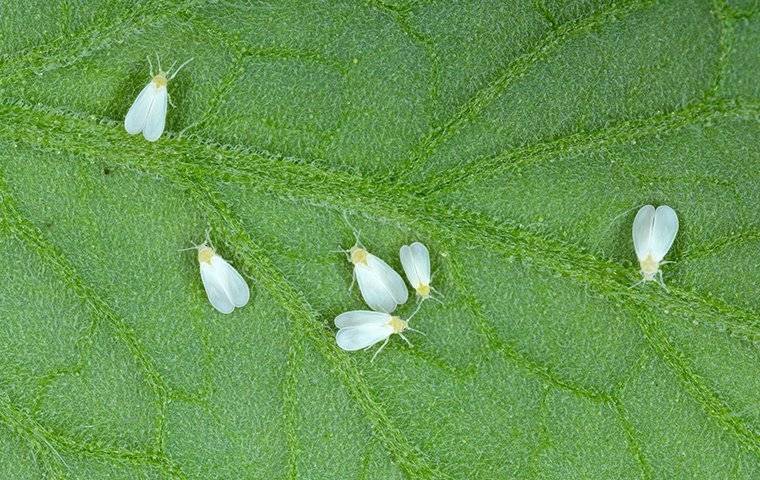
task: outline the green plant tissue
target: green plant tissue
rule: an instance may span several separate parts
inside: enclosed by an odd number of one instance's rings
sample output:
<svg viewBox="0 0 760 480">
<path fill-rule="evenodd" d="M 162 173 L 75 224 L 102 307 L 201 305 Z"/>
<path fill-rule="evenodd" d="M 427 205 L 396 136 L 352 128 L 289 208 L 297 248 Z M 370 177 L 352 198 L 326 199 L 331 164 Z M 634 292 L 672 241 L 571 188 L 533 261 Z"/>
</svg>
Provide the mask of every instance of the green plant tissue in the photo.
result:
<svg viewBox="0 0 760 480">
<path fill-rule="evenodd" d="M 407 479 L 758 479 L 760 475 L 760 6 L 757 1 L 453 0 L 1 1 L 0 6 L 0 375 L 0 477 L 4 479 Z M 354 229 L 367 249 L 402 273 L 398 248 L 417 240 L 427 244 L 440 302 L 426 301 L 412 321 L 411 347 L 395 334 L 373 363 L 373 351 L 344 352 L 336 346 L 333 320 L 339 313 L 367 308 L 352 281 L 352 266 L 340 251 L 354 245 Z M 631 239 L 631 224 L 638 208 L 646 204 L 673 206 L 682 225 L 662 271 L 666 288 L 641 279 Z M 222 316 L 206 300 L 194 249 L 208 227 L 217 251 L 240 271 L 252 288 L 249 305 Z M 163 136 L 155 143 L 125 132 L 123 116 L 151 76 L 148 58 L 164 68 L 194 58 L 167 86 L 172 99 Z M 407 318 L 416 308 L 412 292 L 396 314 Z"/>
</svg>

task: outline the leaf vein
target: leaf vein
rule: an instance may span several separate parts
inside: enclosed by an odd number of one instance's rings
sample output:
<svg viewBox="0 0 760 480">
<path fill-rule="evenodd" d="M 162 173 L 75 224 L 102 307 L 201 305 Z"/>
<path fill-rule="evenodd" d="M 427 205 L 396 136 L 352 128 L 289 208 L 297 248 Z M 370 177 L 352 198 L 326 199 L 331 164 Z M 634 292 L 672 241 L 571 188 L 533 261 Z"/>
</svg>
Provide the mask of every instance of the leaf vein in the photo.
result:
<svg viewBox="0 0 760 480">
<path fill-rule="evenodd" d="M 111 326 L 114 333 L 126 346 L 143 371 L 146 380 L 156 396 L 157 408 L 159 413 L 156 426 L 156 437 L 157 449 L 161 452 L 165 451 L 164 438 L 164 428 L 168 398 L 168 387 L 152 359 L 140 343 L 133 330 L 79 274 L 75 268 L 62 252 L 49 242 L 32 222 L 25 218 L 18 209 L 5 180 L 4 176 L 0 171 L 0 211 L 5 219 L 5 223 L 19 240 L 30 246 L 57 276 L 60 281 L 77 294 L 89 309 L 96 323 L 104 319 Z"/>
<path fill-rule="evenodd" d="M 441 145 L 458 132 L 464 126 L 482 114 L 512 83 L 526 74 L 531 68 L 565 43 L 575 34 L 589 30 L 604 24 L 608 19 L 616 20 L 628 13 L 649 4 L 651 0 L 628 0 L 621 2 L 617 2 L 607 8 L 582 19 L 569 22 L 553 30 L 532 50 L 515 59 L 484 87 L 479 90 L 460 106 L 450 118 L 440 125 L 434 127 L 414 146 L 408 159 L 404 161 L 399 170 L 405 172 L 400 178 L 407 180 L 419 174 L 424 168 L 427 161 Z"/>
<path fill-rule="evenodd" d="M 450 168 L 443 172 L 438 172 L 418 187 L 422 194 L 446 194 L 465 187 L 476 180 L 494 178 L 509 172 L 517 172 L 522 168 L 561 156 L 569 156 L 589 151 L 597 151 L 643 138 L 672 133 L 692 124 L 708 121 L 715 118 L 730 118 L 755 114 L 760 114 L 760 105 L 750 102 L 742 102 L 735 100 L 707 100 L 692 104 L 671 112 L 658 114 L 644 119 L 627 120 L 610 127 L 594 131 L 574 133 L 551 141 L 532 144 L 510 149 L 493 156 L 482 157 L 468 162 L 456 168 Z"/>
<path fill-rule="evenodd" d="M 595 287 L 600 292 L 625 299 L 639 305 L 652 306 L 671 315 L 692 320 L 696 316 L 703 316 L 730 333 L 753 343 L 760 340 L 760 315 L 749 308 L 729 304 L 719 299 L 672 287 L 668 296 L 649 289 L 630 289 L 632 270 L 626 266 L 597 258 L 577 246 L 463 209 L 457 206 L 419 196 L 413 186 L 380 182 L 364 177 L 323 169 L 316 165 L 282 157 L 199 142 L 195 139 L 178 139 L 146 147 L 143 141 L 124 137 L 120 124 L 101 125 L 60 112 L 51 112 L 36 106 L 0 104 L 0 138 L 23 143 L 43 150 L 72 152 L 88 162 L 107 162 L 150 175 L 165 176 L 181 167 L 206 180 L 213 179 L 245 185 L 257 191 L 290 200 L 299 199 L 313 205 L 353 212 L 385 222 L 391 221 L 435 232 L 442 238 L 454 234 L 464 241 L 490 248 L 527 260 L 538 267 Z"/>
<path fill-rule="evenodd" d="M 293 321 L 297 333 L 310 339 L 324 358 L 332 364 L 351 397 L 356 401 L 364 415 L 373 427 L 373 432 L 400 468 L 414 478 L 449 478 L 446 474 L 431 466 L 423 454 L 395 427 L 382 406 L 373 396 L 370 388 L 353 362 L 343 353 L 337 351 L 333 337 L 300 291 L 291 284 L 271 261 L 265 251 L 253 241 L 240 220 L 220 198 L 218 193 L 186 171 L 180 170 L 169 176 L 187 186 L 214 219 L 212 224 L 216 232 L 220 232 L 242 268 L 254 277 L 276 302 L 284 308 Z M 294 466 L 289 465 L 289 475 L 296 473 Z M 293 405 L 286 406 L 286 411 L 292 412 Z M 289 430 L 288 435 L 295 435 L 295 431 Z M 286 382 L 296 382 L 292 377 Z"/>
</svg>

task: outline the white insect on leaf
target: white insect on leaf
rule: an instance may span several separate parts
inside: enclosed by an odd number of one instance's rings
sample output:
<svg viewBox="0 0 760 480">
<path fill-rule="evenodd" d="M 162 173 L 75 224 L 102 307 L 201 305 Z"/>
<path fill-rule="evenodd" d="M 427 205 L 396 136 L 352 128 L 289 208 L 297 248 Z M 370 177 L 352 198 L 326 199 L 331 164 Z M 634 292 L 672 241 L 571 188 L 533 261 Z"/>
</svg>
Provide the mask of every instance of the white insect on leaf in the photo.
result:
<svg viewBox="0 0 760 480">
<path fill-rule="evenodd" d="M 216 252 L 211 242 L 208 230 L 203 244 L 192 247 L 197 250 L 197 254 L 202 282 L 209 301 L 214 308 L 224 314 L 229 314 L 237 307 L 243 307 L 248 303 L 250 296 L 249 287 L 239 272 Z"/>
<path fill-rule="evenodd" d="M 360 291 L 364 300 L 371 309 L 379 312 L 392 313 L 398 305 L 406 303 L 408 299 L 408 290 L 401 276 L 383 260 L 367 251 L 359 240 L 359 234 L 344 217 L 345 222 L 353 229 L 356 242 L 354 246 L 347 250 L 341 249 L 340 252 L 345 253 L 349 261 L 354 265 L 353 272 L 354 280 L 358 283 Z"/>
<path fill-rule="evenodd" d="M 359 242 L 348 250 L 349 261 L 354 265 L 353 273 L 363 298 L 370 308 L 379 312 L 392 313 L 398 305 L 403 304 L 408 300 L 408 290 L 400 275 L 383 260 L 367 251 Z"/>
<path fill-rule="evenodd" d="M 416 311 L 405 321 L 398 316 L 394 316 L 389 313 L 373 311 L 360 310 L 346 312 L 339 315 L 334 320 L 335 326 L 339 329 L 336 335 L 336 341 L 341 350 L 352 351 L 369 348 L 383 340 L 383 343 L 373 356 L 372 362 L 387 344 L 392 334 L 397 334 L 411 346 L 411 342 L 402 334 L 407 330 L 423 333 L 409 327 L 408 323 L 417 311 Z"/>
<path fill-rule="evenodd" d="M 145 139 L 151 142 L 157 141 L 164 131 L 169 97 L 167 85 L 179 72 L 185 66 L 194 59 L 190 58 L 171 73 L 174 65 L 165 72 L 161 69 L 159 58 L 158 63 L 158 73 L 154 75 L 152 64 L 149 59 L 151 80 L 139 94 L 127 113 L 124 123 L 126 131 L 130 134 L 136 134 L 142 132 Z"/>
<path fill-rule="evenodd" d="M 676 213 L 670 206 L 662 205 L 656 208 L 651 205 L 645 205 L 637 213 L 633 223 L 632 234 L 635 251 L 640 264 L 642 279 L 640 283 L 657 279 L 661 286 L 665 287 L 660 266 L 665 256 L 671 247 L 678 231 L 679 225 Z"/>
<path fill-rule="evenodd" d="M 435 291 L 431 285 L 430 258 L 429 252 L 426 246 L 419 242 L 415 242 L 410 245 L 403 245 L 400 249 L 399 253 L 401 262 L 408 281 L 415 290 L 419 299 L 424 300 L 431 298 L 431 293 Z"/>
</svg>

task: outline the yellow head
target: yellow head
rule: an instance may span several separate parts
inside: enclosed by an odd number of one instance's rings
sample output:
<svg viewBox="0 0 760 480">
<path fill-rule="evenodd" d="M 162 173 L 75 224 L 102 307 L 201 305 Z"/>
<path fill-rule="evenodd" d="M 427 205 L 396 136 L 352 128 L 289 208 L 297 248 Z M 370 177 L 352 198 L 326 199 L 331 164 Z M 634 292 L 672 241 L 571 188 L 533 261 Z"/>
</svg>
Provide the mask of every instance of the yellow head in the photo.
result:
<svg viewBox="0 0 760 480">
<path fill-rule="evenodd" d="M 166 86 L 168 82 L 168 78 L 167 78 L 165 73 L 163 72 L 159 72 L 158 74 L 153 77 L 152 81 L 157 88 L 165 87 Z"/>
<path fill-rule="evenodd" d="M 429 285 L 425 284 L 421 284 L 415 289 L 417 294 L 417 295 L 423 298 L 427 298 L 429 297 L 431 292 L 431 288 Z"/>
<path fill-rule="evenodd" d="M 215 254 L 215 251 L 209 246 L 204 245 L 198 248 L 198 259 L 199 263 L 204 263 L 211 264 L 211 260 Z"/>
<path fill-rule="evenodd" d="M 391 317 L 388 323 L 393 329 L 393 333 L 397 333 L 397 334 L 402 332 L 407 328 L 408 322 L 404 320 L 397 316 L 391 316 Z"/>
<path fill-rule="evenodd" d="M 367 266 L 367 258 L 368 252 L 364 249 L 357 246 L 353 246 L 349 251 L 350 261 L 355 265 L 361 264 Z"/>
</svg>

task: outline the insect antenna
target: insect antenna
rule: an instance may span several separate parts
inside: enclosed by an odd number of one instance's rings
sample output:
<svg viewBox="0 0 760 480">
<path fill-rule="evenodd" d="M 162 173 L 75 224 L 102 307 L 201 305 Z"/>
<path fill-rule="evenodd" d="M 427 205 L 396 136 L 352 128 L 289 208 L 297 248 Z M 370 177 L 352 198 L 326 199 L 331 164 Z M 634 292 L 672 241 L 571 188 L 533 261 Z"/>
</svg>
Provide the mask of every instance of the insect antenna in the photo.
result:
<svg viewBox="0 0 760 480">
<path fill-rule="evenodd" d="M 212 249 L 216 250 L 211 240 L 210 235 L 212 228 L 211 226 L 208 226 L 205 231 L 205 239 L 204 244 L 206 244 L 210 245 Z"/>
<path fill-rule="evenodd" d="M 445 298 L 445 295 L 444 295 L 439 291 L 433 287 L 429 286 L 430 289 L 433 294 L 429 295 L 428 299 L 429 298 L 436 301 L 440 304 L 444 304 L 442 298 Z"/>
<path fill-rule="evenodd" d="M 361 230 L 356 229 L 349 220 L 346 211 L 342 211 L 342 218 L 346 225 L 351 229 L 355 239 L 356 245 L 360 247 L 365 248 L 364 247 L 360 240 Z"/>
<path fill-rule="evenodd" d="M 667 292 L 669 292 L 669 291 L 664 282 L 663 275 L 661 270 L 658 270 L 658 282 L 663 289 Z"/>
<path fill-rule="evenodd" d="M 171 75 L 168 79 L 171 80 L 176 77 L 177 74 L 188 64 L 194 60 L 194 58 L 190 58 L 179 66 Z M 174 67 L 174 63 L 169 70 L 170 72 L 173 67 Z"/>
</svg>

